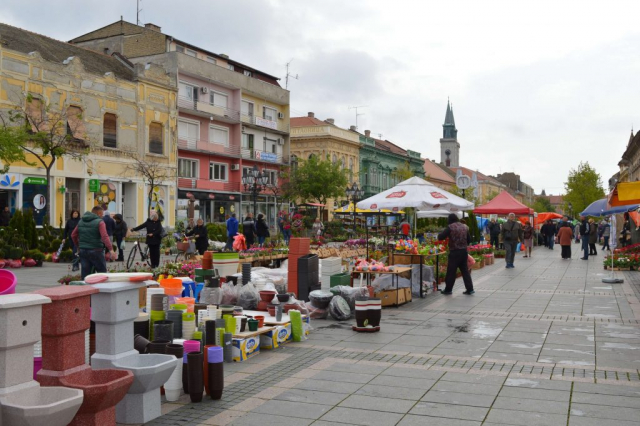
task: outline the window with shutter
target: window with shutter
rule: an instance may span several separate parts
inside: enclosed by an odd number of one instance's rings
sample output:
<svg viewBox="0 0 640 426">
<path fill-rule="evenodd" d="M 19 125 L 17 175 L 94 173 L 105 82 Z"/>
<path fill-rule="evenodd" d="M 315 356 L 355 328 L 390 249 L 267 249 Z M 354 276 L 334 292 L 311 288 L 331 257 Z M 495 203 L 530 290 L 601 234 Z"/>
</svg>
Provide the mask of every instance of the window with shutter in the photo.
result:
<svg viewBox="0 0 640 426">
<path fill-rule="evenodd" d="M 43 104 L 41 100 L 33 98 L 34 99 L 27 100 L 26 108 L 27 118 L 30 123 L 30 127 L 32 132 L 45 131 L 46 129 L 44 125 L 43 118 Z"/>
<path fill-rule="evenodd" d="M 210 126 L 209 136 L 210 138 L 210 142 L 215 144 L 219 144 L 224 146 L 228 146 L 229 133 L 227 128 Z"/>
<path fill-rule="evenodd" d="M 103 120 L 103 146 L 113 148 L 117 148 L 117 115 L 110 113 L 105 113 Z"/>
<path fill-rule="evenodd" d="M 149 152 L 157 154 L 163 154 L 163 128 L 161 124 L 153 122 L 149 127 Z"/>
<path fill-rule="evenodd" d="M 82 108 L 75 106 L 69 106 L 67 109 L 67 134 L 75 140 L 80 141 L 85 140 L 85 132 L 84 123 L 82 119 Z"/>
</svg>

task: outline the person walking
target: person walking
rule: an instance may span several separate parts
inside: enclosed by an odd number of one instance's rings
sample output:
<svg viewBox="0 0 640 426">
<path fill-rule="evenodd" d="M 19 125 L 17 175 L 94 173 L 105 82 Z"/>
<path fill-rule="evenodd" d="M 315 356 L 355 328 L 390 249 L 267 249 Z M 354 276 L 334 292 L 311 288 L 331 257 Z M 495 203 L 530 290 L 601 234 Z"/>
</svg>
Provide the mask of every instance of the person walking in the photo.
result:
<svg viewBox="0 0 640 426">
<path fill-rule="evenodd" d="M 204 255 L 204 254 L 208 247 L 209 242 L 207 229 L 202 218 L 199 218 L 196 223 L 196 225 L 185 233 L 186 236 L 195 236 L 195 243 L 196 249 L 200 255 Z"/>
<path fill-rule="evenodd" d="M 580 243 L 580 223 L 579 223 L 574 226 L 573 226 L 575 241 L 576 243 Z"/>
<path fill-rule="evenodd" d="M 590 225 L 585 216 L 580 216 L 580 220 L 581 222 L 579 228 L 579 232 L 582 243 L 583 256 L 580 260 L 588 260 L 589 252 L 588 253 L 589 247 Z"/>
<path fill-rule="evenodd" d="M 569 222 L 563 222 L 562 226 L 558 232 L 558 241 L 561 247 L 561 255 L 562 259 L 571 259 L 571 245 L 573 238 L 573 231 Z"/>
<path fill-rule="evenodd" d="M 543 231 L 547 245 L 546 245 L 549 249 L 553 250 L 554 245 L 555 241 L 556 228 L 552 221 L 551 220 L 547 220 L 545 224 L 544 226 L 543 224 Z"/>
<path fill-rule="evenodd" d="M 312 235 L 317 238 L 321 236 L 322 235 L 324 230 L 324 226 L 320 219 L 321 218 L 316 218 L 312 226 Z"/>
<path fill-rule="evenodd" d="M 232 213 L 230 218 L 226 220 L 227 236 L 227 242 L 224 250 L 233 250 L 234 237 L 238 232 L 239 226 L 238 221 L 236 218 L 236 214 Z"/>
<path fill-rule="evenodd" d="M 448 219 L 448 227 L 438 235 L 438 240 L 449 239 L 449 253 L 447 271 L 445 279 L 446 287 L 440 294 L 451 296 L 456 277 L 456 273 L 458 269 L 460 270 L 466 290 L 462 294 L 471 295 L 475 293 L 471 276 L 468 267 L 468 254 L 467 247 L 470 243 L 471 239 L 468 227 L 460 222 L 456 214 L 449 214 Z"/>
<path fill-rule="evenodd" d="M 500 224 L 496 222 L 496 219 L 491 219 L 491 220 L 488 226 L 489 230 L 490 240 L 490 244 L 495 248 L 493 249 L 498 249 L 499 247 L 499 237 L 501 229 L 500 228 Z"/>
<path fill-rule="evenodd" d="M 0 213 L 0 226 L 3 227 L 9 226 L 10 218 L 11 220 L 11 215 L 10 210 L 8 206 L 5 206 Z"/>
<path fill-rule="evenodd" d="M 111 216 L 110 212 L 106 209 L 104 212 L 103 220 L 105 223 L 107 232 L 109 236 L 113 243 L 113 234 L 115 226 L 115 222 Z"/>
<path fill-rule="evenodd" d="M 127 235 L 128 231 L 128 227 L 127 223 L 123 220 L 123 216 L 120 214 L 115 214 L 114 217 L 115 226 L 114 230 L 113 235 L 116 245 L 113 249 L 117 248 L 118 252 L 118 257 L 116 260 L 117 262 L 124 261 L 124 257 L 125 239 Z"/>
<path fill-rule="evenodd" d="M 151 268 L 157 268 L 160 263 L 160 247 L 163 236 L 164 229 L 157 213 L 152 211 L 149 218 L 142 224 L 132 229 L 132 231 L 138 231 L 142 229 L 146 229 L 146 243 L 149 249 L 149 253 Z"/>
<path fill-rule="evenodd" d="M 255 231 L 258 238 L 259 247 L 263 247 L 267 237 L 270 237 L 269 227 L 265 220 L 264 216 L 261 212 L 258 216 L 257 221 L 255 225 Z"/>
<path fill-rule="evenodd" d="M 288 214 L 285 213 L 283 216 L 283 220 L 282 224 L 283 228 L 283 235 L 285 243 L 288 247 L 290 239 L 292 235 L 291 226 L 291 222 Z"/>
<path fill-rule="evenodd" d="M 514 259 L 518 243 L 523 240 L 523 231 L 520 223 L 517 221 L 514 213 L 509 213 L 507 222 L 503 225 L 501 233 L 503 239 L 506 252 L 505 262 L 506 260 L 506 268 L 514 268 Z"/>
<path fill-rule="evenodd" d="M 70 236 L 77 226 L 80 220 L 80 216 L 79 211 L 74 209 L 71 212 L 70 216 L 65 225 L 63 237 L 63 242 L 68 240 L 74 256 L 74 259 L 77 255 L 77 248 Z M 72 271 L 74 272 L 79 270 L 78 262 L 73 261 Z"/>
<path fill-rule="evenodd" d="M 605 250 L 610 251 L 609 241 L 610 241 L 611 230 L 611 226 L 608 220 L 606 220 L 603 226 L 603 234 L 602 232 L 603 239 L 603 243 L 602 250 L 605 251 Z"/>
<path fill-rule="evenodd" d="M 280 212 L 278 216 L 277 223 L 277 224 L 280 234 L 284 240 L 284 212 Z"/>
<path fill-rule="evenodd" d="M 406 217 L 400 225 L 401 233 L 404 237 L 405 239 L 409 238 L 410 230 L 411 232 L 411 227 L 407 220 L 406 221 Z"/>
<path fill-rule="evenodd" d="M 534 234 L 534 230 L 529 221 L 527 220 L 523 229 L 524 244 L 525 248 L 525 253 L 524 258 L 528 258 L 532 257 L 533 238 Z"/>
<path fill-rule="evenodd" d="M 78 249 L 81 267 L 81 279 L 83 280 L 91 273 L 93 267 L 96 273 L 107 273 L 106 260 L 110 259 L 112 248 L 111 240 L 107 234 L 105 222 L 102 219 L 104 212 L 101 206 L 94 206 L 90 213 L 86 211 L 71 234 L 71 238 Z M 105 246 L 107 250 L 105 254 Z"/>
<path fill-rule="evenodd" d="M 243 227 L 243 234 L 245 238 L 247 248 L 249 248 L 255 244 L 256 230 L 256 226 L 253 217 L 252 213 L 247 213 L 246 217 L 242 223 Z"/>
<path fill-rule="evenodd" d="M 594 256 L 597 255 L 596 245 L 598 238 L 598 230 L 596 225 L 594 219 L 589 219 L 589 234 L 588 238 L 589 242 L 589 254 Z"/>
</svg>

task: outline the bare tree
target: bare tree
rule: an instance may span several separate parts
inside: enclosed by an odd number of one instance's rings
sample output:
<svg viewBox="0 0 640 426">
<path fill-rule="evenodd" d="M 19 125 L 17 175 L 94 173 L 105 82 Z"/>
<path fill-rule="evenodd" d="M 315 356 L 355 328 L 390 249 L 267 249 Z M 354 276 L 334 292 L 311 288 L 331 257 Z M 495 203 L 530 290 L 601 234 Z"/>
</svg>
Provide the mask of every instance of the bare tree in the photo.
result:
<svg viewBox="0 0 640 426">
<path fill-rule="evenodd" d="M 169 166 L 166 162 L 160 162 L 156 157 L 150 156 L 146 156 L 135 153 L 129 152 L 128 155 L 133 161 L 129 162 L 125 169 L 125 174 L 130 174 L 142 178 L 148 188 L 147 197 L 147 215 L 150 216 L 154 189 L 159 185 L 168 180 L 175 180 L 175 170 Z M 164 213 L 160 210 L 158 212 L 160 220 L 164 219 Z"/>
<path fill-rule="evenodd" d="M 35 162 L 29 165 L 41 165 L 46 171 L 46 214 L 50 216 L 51 171 L 59 158 L 66 157 L 77 160 L 81 160 L 90 152 L 90 144 L 84 126 L 81 108 L 71 105 L 53 105 L 36 98 L 29 94 L 18 100 L 18 106 L 8 111 L 7 116 L 3 117 L 1 121 L 6 130 L 11 127 L 22 127 L 23 131 L 13 133 L 20 138 L 16 141 L 21 149 L 35 158 Z"/>
</svg>

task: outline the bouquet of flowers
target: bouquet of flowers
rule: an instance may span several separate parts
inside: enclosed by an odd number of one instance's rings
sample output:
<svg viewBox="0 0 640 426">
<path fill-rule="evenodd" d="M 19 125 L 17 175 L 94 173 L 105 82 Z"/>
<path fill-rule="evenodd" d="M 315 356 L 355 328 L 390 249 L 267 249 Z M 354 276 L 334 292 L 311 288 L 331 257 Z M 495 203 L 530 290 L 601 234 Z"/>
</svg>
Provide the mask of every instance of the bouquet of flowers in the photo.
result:
<svg viewBox="0 0 640 426">
<path fill-rule="evenodd" d="M 398 252 L 410 254 L 418 254 L 418 244 L 412 240 L 409 239 L 405 240 L 402 239 L 397 242 L 396 243 L 395 247 L 395 251 Z"/>
</svg>

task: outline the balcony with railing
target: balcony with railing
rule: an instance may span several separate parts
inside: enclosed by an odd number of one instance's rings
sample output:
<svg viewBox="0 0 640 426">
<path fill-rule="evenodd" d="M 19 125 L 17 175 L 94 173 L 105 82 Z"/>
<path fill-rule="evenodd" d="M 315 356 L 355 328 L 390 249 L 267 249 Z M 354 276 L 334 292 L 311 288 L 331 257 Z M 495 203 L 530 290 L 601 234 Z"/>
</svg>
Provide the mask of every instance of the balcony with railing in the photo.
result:
<svg viewBox="0 0 640 426">
<path fill-rule="evenodd" d="M 286 133 L 289 133 L 289 125 L 282 120 L 278 118 L 276 121 L 250 114 L 241 113 L 240 118 L 241 122 L 247 124 L 269 129 L 275 131 Z"/>
<path fill-rule="evenodd" d="M 178 187 L 181 189 L 204 190 L 227 192 L 241 192 L 241 182 L 229 182 L 213 181 L 208 179 L 190 178 L 178 178 Z"/>
<path fill-rule="evenodd" d="M 215 153 L 235 157 L 240 157 L 240 147 L 236 145 L 226 145 L 214 143 L 204 140 L 199 140 L 179 138 L 178 141 L 178 147 L 179 149 L 211 153 Z"/>
<path fill-rule="evenodd" d="M 177 103 L 179 109 L 195 115 L 206 117 L 213 117 L 220 121 L 231 123 L 240 123 L 240 112 L 236 110 L 222 106 L 217 105 L 213 105 L 209 103 L 187 98 L 188 97 L 180 96 Z"/>
</svg>

